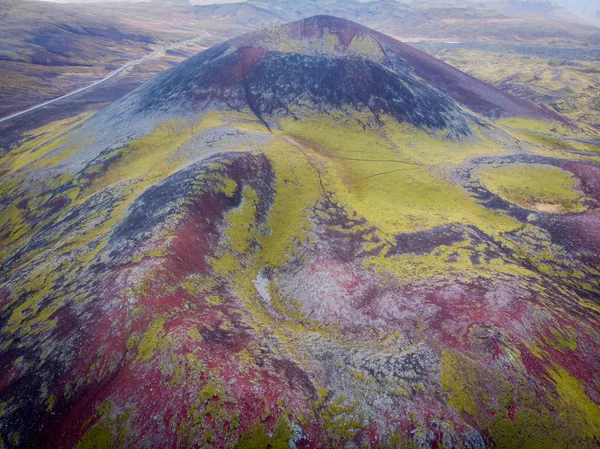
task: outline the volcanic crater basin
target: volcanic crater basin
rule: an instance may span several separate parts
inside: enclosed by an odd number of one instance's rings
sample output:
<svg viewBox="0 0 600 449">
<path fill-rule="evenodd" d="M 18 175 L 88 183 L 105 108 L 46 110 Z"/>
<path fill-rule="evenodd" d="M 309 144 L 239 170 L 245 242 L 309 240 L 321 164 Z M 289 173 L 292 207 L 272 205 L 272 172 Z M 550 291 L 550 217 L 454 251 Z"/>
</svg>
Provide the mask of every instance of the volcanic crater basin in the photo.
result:
<svg viewBox="0 0 600 449">
<path fill-rule="evenodd" d="M 194 56 L 92 116 L 61 120 L 27 133 L 15 148 L 3 150 L 0 162 L 0 258 L 2 277 L 0 298 L 0 439 L 2 448 L 424 448 L 597 448 L 600 440 L 600 189 L 600 148 L 588 143 L 598 137 L 560 116 L 498 90 L 398 41 L 347 20 L 320 16 L 235 38 Z"/>
</svg>

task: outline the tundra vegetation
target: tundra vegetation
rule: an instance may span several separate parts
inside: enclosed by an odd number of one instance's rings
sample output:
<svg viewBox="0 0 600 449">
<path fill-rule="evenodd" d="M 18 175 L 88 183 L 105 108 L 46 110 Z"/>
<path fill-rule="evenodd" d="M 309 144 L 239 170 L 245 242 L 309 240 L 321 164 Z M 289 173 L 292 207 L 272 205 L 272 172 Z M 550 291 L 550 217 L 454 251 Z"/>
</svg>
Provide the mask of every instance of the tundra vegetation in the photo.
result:
<svg viewBox="0 0 600 449">
<path fill-rule="evenodd" d="M 317 17 L 230 41 L 193 58 L 94 115 L 73 117 L 35 129 L 0 160 L 0 233 L 3 280 L 0 292 L 0 352 L 5 368 L 0 378 L 0 436 L 3 448 L 38 446 L 96 449 L 125 447 L 288 448 L 344 447 L 395 448 L 596 448 L 600 439 L 600 301 L 600 159 L 594 131 L 471 78 L 370 29 L 333 17 Z"/>
</svg>

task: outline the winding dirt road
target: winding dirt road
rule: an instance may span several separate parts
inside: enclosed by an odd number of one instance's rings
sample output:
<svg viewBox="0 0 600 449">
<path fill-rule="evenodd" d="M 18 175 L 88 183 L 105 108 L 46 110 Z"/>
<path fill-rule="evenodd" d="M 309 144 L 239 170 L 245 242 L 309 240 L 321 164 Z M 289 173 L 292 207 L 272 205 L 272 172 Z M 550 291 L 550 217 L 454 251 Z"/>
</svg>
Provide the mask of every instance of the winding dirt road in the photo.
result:
<svg viewBox="0 0 600 449">
<path fill-rule="evenodd" d="M 172 45 L 155 50 L 146 56 L 128 63 L 115 70 L 106 77 L 89 85 L 53 99 L 31 107 L 22 111 L 10 115 L 0 119 L 0 124 L 28 113 L 62 100 L 80 93 L 98 86 L 111 79 L 130 67 L 145 61 L 155 56 L 159 53 L 196 40 L 210 35 L 207 31 L 203 36 L 199 36 L 183 41 L 178 42 Z"/>
</svg>

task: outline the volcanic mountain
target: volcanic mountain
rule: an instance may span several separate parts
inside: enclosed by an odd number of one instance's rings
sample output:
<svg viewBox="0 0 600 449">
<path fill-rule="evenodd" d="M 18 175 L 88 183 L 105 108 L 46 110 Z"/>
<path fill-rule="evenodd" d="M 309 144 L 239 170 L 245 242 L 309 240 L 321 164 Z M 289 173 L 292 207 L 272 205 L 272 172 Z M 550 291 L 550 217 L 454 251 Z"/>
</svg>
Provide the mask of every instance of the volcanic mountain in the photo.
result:
<svg viewBox="0 0 600 449">
<path fill-rule="evenodd" d="M 318 16 L 302 21 L 242 36 L 198 54 L 117 103 L 98 117 L 98 121 L 117 119 L 115 124 L 122 123 L 129 130 L 132 121 L 145 121 L 147 117 L 188 117 L 193 113 L 200 113 L 210 108 L 239 110 L 247 107 L 268 127 L 266 121 L 272 116 L 295 116 L 291 109 L 298 107 L 339 109 L 348 106 L 360 111 L 368 109 L 375 115 L 384 114 L 416 126 L 436 129 L 449 128 L 458 133 L 465 133 L 467 114 L 460 108 L 466 108 L 490 118 L 509 117 L 560 120 L 555 114 L 510 95 L 463 73 L 405 44 L 349 21 L 325 16 Z"/>
<path fill-rule="evenodd" d="M 596 448 L 600 437 L 600 226 L 600 150 L 587 133 L 556 114 L 498 90 L 411 47 L 355 23 L 327 16 L 318 16 L 233 39 L 194 56 L 91 117 L 55 122 L 30 134 L 0 159 L 0 226 L 2 281 L 0 292 L 0 447 L 118 448 L 123 447 L 283 448 L 381 447 L 458 448 Z"/>
</svg>

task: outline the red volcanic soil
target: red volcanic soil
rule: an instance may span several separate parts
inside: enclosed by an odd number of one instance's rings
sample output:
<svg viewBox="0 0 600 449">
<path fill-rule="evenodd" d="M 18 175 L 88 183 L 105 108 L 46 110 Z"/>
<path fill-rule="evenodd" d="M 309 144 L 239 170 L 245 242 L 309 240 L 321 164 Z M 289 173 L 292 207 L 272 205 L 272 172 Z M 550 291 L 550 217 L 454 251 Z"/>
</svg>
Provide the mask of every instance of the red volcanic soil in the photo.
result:
<svg viewBox="0 0 600 449">
<path fill-rule="evenodd" d="M 600 211 L 596 209 L 600 201 L 600 168 L 588 162 L 562 161 L 557 166 L 572 173 L 579 182 L 579 188 L 591 199 L 586 202 L 590 210 L 574 214 L 564 214 L 546 217 L 544 220 L 555 241 L 574 251 L 586 253 L 581 255 L 587 260 L 596 265 L 599 261 L 598 254 L 600 254 Z"/>
<path fill-rule="evenodd" d="M 560 167 L 573 173 L 573 175 L 580 181 L 580 186 L 585 194 L 595 199 L 600 204 L 600 168 L 585 162 L 563 161 L 559 165 Z"/>
<path fill-rule="evenodd" d="M 263 343 L 263 336 L 257 333 L 244 321 L 248 313 L 238 297 L 225 286 L 217 284 L 210 293 L 221 298 L 221 304 L 206 301 L 207 294 L 192 294 L 180 286 L 189 274 L 219 280 L 207 260 L 218 255 L 214 252 L 220 240 L 224 214 L 237 203 L 221 194 L 206 193 L 189 199 L 184 218 L 178 225 L 169 245 L 169 252 L 166 256 L 145 257 L 138 262 L 113 267 L 110 274 L 91 294 L 95 299 L 86 311 L 95 317 L 85 323 L 85 350 L 53 390 L 59 398 L 66 385 L 74 385 L 70 399 L 59 399 L 52 414 L 45 417 L 45 429 L 41 431 L 40 447 L 74 447 L 90 427 L 98 422 L 98 408 L 108 400 L 113 410 L 133 416 L 126 423 L 130 434 L 143 436 L 141 441 L 131 442 L 136 446 L 160 447 L 170 440 L 176 448 L 185 446 L 178 431 L 180 426 L 192 429 L 197 425 L 197 435 L 213 433 L 215 443 L 224 447 L 250 430 L 258 421 L 267 428 L 274 428 L 285 410 L 307 410 L 317 394 L 306 374 L 292 360 L 282 360 L 264 350 L 258 355 L 253 355 Z M 160 340 L 167 342 L 141 359 L 127 344 L 132 334 L 142 335 L 157 319 L 164 320 Z M 139 272 L 154 274 L 143 282 L 143 291 L 134 306 L 127 299 L 128 289 L 140 287 Z M 254 171 L 241 164 L 229 173 L 241 186 Z M 216 383 L 222 387 L 220 391 L 198 403 L 201 390 Z M 160 239 L 141 241 L 136 251 L 162 246 Z M 210 416 L 210 405 L 222 407 L 226 416 Z M 315 447 L 317 434 L 297 447 Z M 199 371 L 192 360 L 202 360 L 203 368 Z M 303 431 L 307 435 L 319 429 L 309 427 Z M 191 439 L 198 436 L 192 432 L 182 436 Z M 199 416 L 193 416 L 190 411 L 196 408 Z M 74 316 L 69 322 L 78 322 Z M 100 364 L 98 354 L 103 354 Z"/>
</svg>

